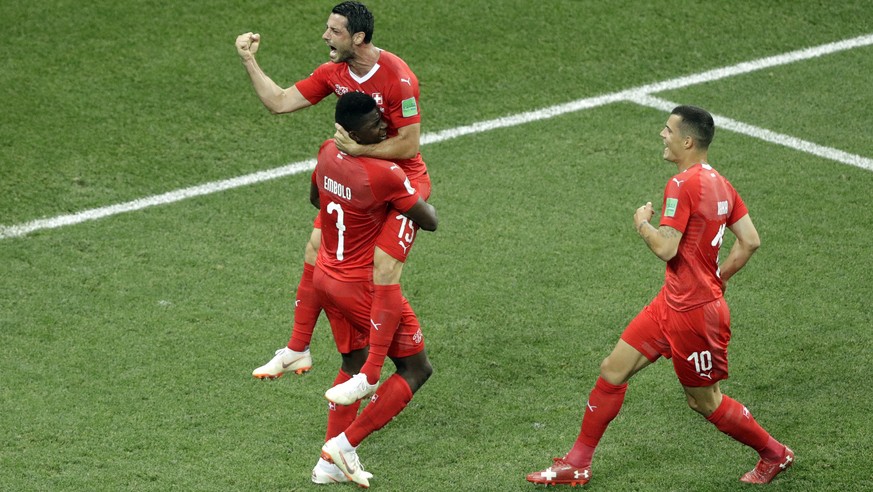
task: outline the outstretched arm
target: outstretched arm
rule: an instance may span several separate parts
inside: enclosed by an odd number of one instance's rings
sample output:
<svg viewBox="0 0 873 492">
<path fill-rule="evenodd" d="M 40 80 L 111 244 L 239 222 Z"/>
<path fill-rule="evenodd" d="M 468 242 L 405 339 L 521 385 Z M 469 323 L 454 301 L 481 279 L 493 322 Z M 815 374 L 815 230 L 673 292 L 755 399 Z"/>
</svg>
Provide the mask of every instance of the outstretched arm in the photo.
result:
<svg viewBox="0 0 873 492">
<path fill-rule="evenodd" d="M 415 123 L 398 129 L 398 135 L 384 140 L 376 144 L 362 145 L 357 143 L 349 137 L 345 129 L 340 124 L 334 124 L 337 130 L 334 137 L 338 149 L 350 155 L 356 156 L 360 155 L 388 160 L 411 159 L 419 153 L 420 135 L 420 123 Z"/>
<path fill-rule="evenodd" d="M 271 113 L 276 114 L 293 112 L 311 106 L 310 102 L 303 96 L 295 86 L 283 89 L 267 76 L 259 66 L 254 56 L 259 47 L 260 35 L 255 33 L 248 32 L 238 36 L 235 43 L 238 54 L 249 75 L 254 88 L 259 98 Z"/>
<path fill-rule="evenodd" d="M 760 238 L 756 229 L 749 215 L 747 214 L 729 227 L 737 238 L 728 255 L 724 262 L 720 266 L 719 272 L 723 286 L 736 273 L 745 265 L 760 245 Z"/>
<path fill-rule="evenodd" d="M 668 226 L 661 226 L 657 229 L 649 223 L 654 214 L 654 210 L 651 202 L 647 202 L 646 204 L 638 208 L 634 215 L 634 223 L 637 231 L 652 251 L 661 259 L 666 262 L 670 260 L 676 255 L 682 235 L 678 230 Z"/>
</svg>

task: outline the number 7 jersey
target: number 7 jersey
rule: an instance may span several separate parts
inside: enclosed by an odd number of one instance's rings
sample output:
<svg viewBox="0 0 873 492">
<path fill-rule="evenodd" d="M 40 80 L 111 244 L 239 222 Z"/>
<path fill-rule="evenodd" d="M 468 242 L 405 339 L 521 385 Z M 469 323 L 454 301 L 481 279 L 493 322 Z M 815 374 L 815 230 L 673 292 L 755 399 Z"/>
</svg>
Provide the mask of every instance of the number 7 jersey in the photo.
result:
<svg viewBox="0 0 873 492">
<path fill-rule="evenodd" d="M 326 273 L 337 280 L 353 282 L 371 281 L 375 245 L 391 207 L 403 213 L 416 204 L 420 196 L 402 169 L 392 162 L 362 156 L 356 157 L 340 152 L 332 139 L 323 143 L 319 151 L 315 170 L 312 175 L 312 185 L 317 188 L 319 195 L 322 240 L 316 264 Z"/>
<path fill-rule="evenodd" d="M 660 226 L 669 226 L 683 234 L 676 255 L 667 263 L 664 286 L 667 304 L 675 310 L 686 311 L 716 299 L 722 296 L 721 283 L 718 270 L 719 252 L 726 228 L 748 214 L 745 204 L 731 184 L 708 164 L 699 163 L 672 177 L 665 187 Z"/>
</svg>

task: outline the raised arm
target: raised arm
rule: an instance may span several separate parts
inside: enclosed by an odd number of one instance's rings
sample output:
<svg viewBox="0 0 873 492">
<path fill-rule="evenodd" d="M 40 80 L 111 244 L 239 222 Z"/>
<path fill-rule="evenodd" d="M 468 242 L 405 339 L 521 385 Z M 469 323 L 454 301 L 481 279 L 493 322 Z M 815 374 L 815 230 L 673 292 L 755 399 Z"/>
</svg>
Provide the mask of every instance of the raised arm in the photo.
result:
<svg viewBox="0 0 873 492">
<path fill-rule="evenodd" d="M 747 214 L 729 227 L 736 237 L 736 240 L 724 262 L 720 266 L 719 272 L 723 285 L 748 262 L 749 259 L 760 246 L 760 239 L 757 231 L 749 215 Z"/>
<path fill-rule="evenodd" d="M 361 145 L 351 139 L 345 129 L 340 124 L 334 124 L 337 130 L 334 137 L 338 149 L 348 154 L 356 156 L 360 155 L 388 160 L 394 160 L 411 159 L 419 153 L 420 135 L 420 122 L 398 128 L 398 135 L 381 141 L 375 144 Z"/>
<path fill-rule="evenodd" d="M 662 260 L 666 262 L 670 260 L 676 255 L 682 235 L 678 230 L 668 226 L 661 226 L 657 229 L 649 222 L 655 213 L 651 202 L 647 202 L 646 204 L 638 208 L 634 215 L 634 223 L 637 231 L 654 254 Z"/>
<path fill-rule="evenodd" d="M 258 96 L 267 109 L 273 114 L 288 113 L 311 106 L 310 102 L 303 96 L 295 86 L 283 89 L 267 76 L 259 66 L 254 56 L 259 47 L 260 35 L 255 33 L 248 32 L 238 36 L 235 43 L 238 54 L 250 77 L 253 86 Z"/>
</svg>

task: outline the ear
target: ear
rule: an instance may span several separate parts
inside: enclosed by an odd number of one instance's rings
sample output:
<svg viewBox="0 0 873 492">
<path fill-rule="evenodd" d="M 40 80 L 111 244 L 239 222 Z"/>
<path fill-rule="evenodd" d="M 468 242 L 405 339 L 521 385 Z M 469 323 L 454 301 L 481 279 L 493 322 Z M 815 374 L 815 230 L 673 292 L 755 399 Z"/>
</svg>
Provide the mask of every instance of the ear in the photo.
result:
<svg viewBox="0 0 873 492">
<path fill-rule="evenodd" d="M 689 136 L 685 136 L 683 142 L 683 146 L 685 149 L 689 149 L 693 147 L 694 145 L 694 141 L 693 137 Z"/>
<path fill-rule="evenodd" d="M 360 138 L 357 132 L 357 131 L 352 130 L 354 131 L 349 131 L 347 132 L 350 139 L 351 138 L 354 142 L 359 143 L 360 143 Z"/>
<path fill-rule="evenodd" d="M 360 45 L 364 43 L 365 33 L 363 32 L 357 32 L 359 33 L 355 33 L 352 37 L 353 44 L 358 45 Z"/>
</svg>

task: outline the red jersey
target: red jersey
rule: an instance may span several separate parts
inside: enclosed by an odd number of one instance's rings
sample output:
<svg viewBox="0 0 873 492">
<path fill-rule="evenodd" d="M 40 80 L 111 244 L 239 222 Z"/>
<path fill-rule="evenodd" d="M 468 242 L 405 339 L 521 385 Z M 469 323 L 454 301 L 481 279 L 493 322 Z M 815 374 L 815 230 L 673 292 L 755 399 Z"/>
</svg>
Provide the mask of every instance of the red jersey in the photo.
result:
<svg viewBox="0 0 873 492">
<path fill-rule="evenodd" d="M 722 296 L 718 265 L 719 252 L 725 229 L 749 213 L 746 206 L 732 185 L 708 164 L 697 164 L 673 177 L 665 187 L 660 225 L 672 227 L 683 234 L 675 257 L 667 262 L 664 287 L 667 305 L 678 311 L 686 311 L 716 299 Z"/>
<path fill-rule="evenodd" d="M 333 139 L 329 139 L 321 146 L 312 180 L 319 192 L 322 239 L 316 263 L 325 273 L 338 280 L 353 282 L 372 280 L 373 257 L 376 241 L 388 216 L 389 206 L 401 212 L 408 211 L 417 201 L 420 195 L 411 185 L 409 179 L 402 170 L 392 162 L 366 157 L 356 157 L 339 152 Z"/>
<path fill-rule="evenodd" d="M 419 84 L 415 75 L 403 60 L 390 52 L 381 50 L 378 61 L 369 73 L 361 78 L 351 72 L 347 64 L 328 62 L 321 65 L 307 78 L 296 83 L 295 86 L 310 103 L 316 104 L 333 92 L 338 96 L 353 91 L 365 93 L 374 98 L 388 126 L 388 138 L 398 135 L 398 129 L 413 124 L 420 123 Z M 420 153 L 411 159 L 395 161 L 413 181 L 428 171 Z"/>
</svg>

